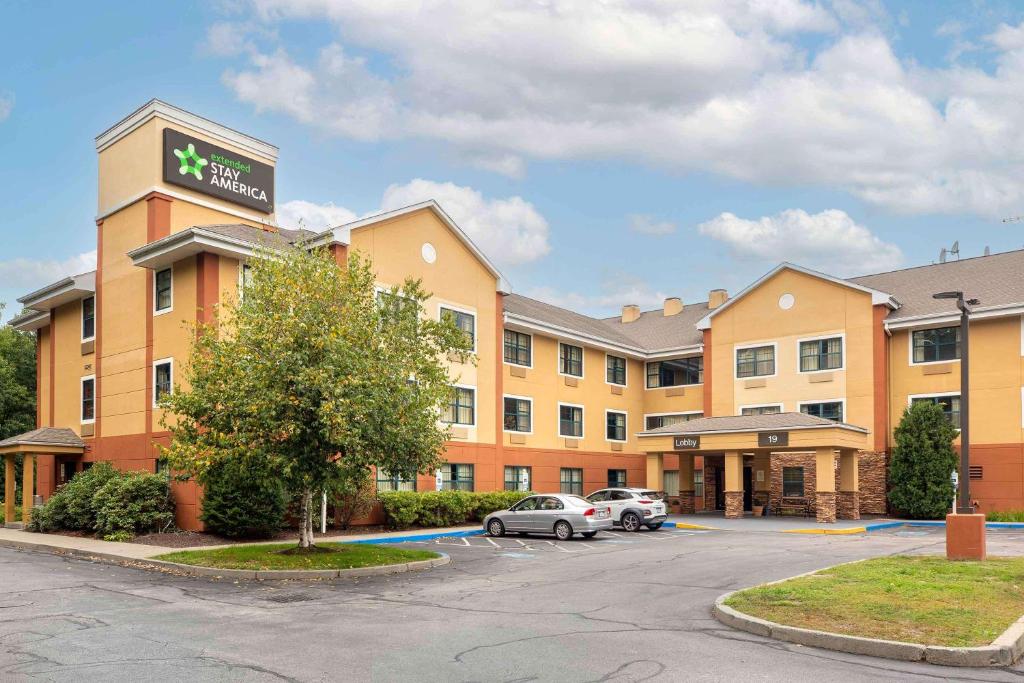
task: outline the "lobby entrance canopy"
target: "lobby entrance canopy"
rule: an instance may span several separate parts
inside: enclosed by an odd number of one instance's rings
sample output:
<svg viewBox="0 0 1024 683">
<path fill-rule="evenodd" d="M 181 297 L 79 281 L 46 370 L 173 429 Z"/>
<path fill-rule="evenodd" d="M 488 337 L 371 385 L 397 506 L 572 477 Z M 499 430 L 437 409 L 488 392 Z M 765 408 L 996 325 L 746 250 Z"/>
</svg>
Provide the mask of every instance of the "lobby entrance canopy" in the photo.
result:
<svg viewBox="0 0 1024 683">
<path fill-rule="evenodd" d="M 761 415 L 710 417 L 665 426 L 638 434 L 640 449 L 647 454 L 648 482 L 663 480 L 663 453 L 679 453 L 680 498 L 683 512 L 693 512 L 693 456 L 698 455 L 724 455 L 725 516 L 731 518 L 743 517 L 743 464 L 744 456 L 769 457 L 772 452 L 813 452 L 815 456 L 815 505 L 818 522 L 834 522 L 837 516 L 846 519 L 859 519 L 859 486 L 857 452 L 868 447 L 868 430 L 857 426 L 835 422 L 802 413 L 780 413 Z M 839 457 L 839 490 L 837 495 L 835 475 L 836 457 Z"/>
<path fill-rule="evenodd" d="M 82 455 L 85 450 L 85 444 L 79 436 L 70 429 L 44 427 L 0 441 L 0 454 L 5 462 L 5 489 L 4 494 L 5 526 L 15 525 L 15 496 L 16 492 L 15 479 L 16 455 L 23 455 L 23 490 L 22 523 L 27 525 L 31 518 L 31 512 L 35 489 L 35 460 L 37 455 Z"/>
</svg>

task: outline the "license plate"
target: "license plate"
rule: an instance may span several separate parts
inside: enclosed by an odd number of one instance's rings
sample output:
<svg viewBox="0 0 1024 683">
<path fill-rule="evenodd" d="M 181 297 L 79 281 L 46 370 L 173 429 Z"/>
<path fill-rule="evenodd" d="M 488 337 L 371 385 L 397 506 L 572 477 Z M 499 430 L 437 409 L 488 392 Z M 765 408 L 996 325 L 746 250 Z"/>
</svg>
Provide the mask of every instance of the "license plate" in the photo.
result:
<svg viewBox="0 0 1024 683">
<path fill-rule="evenodd" d="M 608 517 L 609 516 L 609 512 L 606 508 L 605 510 L 601 510 L 597 511 L 597 518 L 599 519 L 603 519 Z"/>
<path fill-rule="evenodd" d="M 663 512 L 664 508 L 660 505 L 654 505 L 653 508 L 654 512 L 659 514 Z"/>
</svg>

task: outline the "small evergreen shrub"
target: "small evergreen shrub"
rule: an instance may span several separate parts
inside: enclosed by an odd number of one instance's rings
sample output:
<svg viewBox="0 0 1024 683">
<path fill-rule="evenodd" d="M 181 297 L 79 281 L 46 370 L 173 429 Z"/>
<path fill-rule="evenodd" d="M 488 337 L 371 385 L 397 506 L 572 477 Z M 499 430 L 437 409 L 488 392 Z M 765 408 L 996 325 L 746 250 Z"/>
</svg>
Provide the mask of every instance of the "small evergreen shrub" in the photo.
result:
<svg viewBox="0 0 1024 683">
<path fill-rule="evenodd" d="M 390 528 L 397 529 L 407 528 L 418 521 L 420 510 L 420 494 L 413 491 L 391 491 L 378 493 L 378 497 L 382 504 L 387 524 Z"/>
<path fill-rule="evenodd" d="M 214 465 L 203 478 L 204 493 L 202 503 L 201 518 L 208 531 L 232 538 L 249 538 L 268 537 L 283 527 L 287 506 L 287 496 L 283 486 L 276 477 L 264 476 L 264 466 L 249 459 L 225 458 Z"/>
<path fill-rule="evenodd" d="M 416 526 L 429 528 L 459 525 L 474 521 L 478 522 L 492 512 L 508 508 L 531 493 L 518 491 L 480 492 L 446 491 L 431 491 L 420 493 L 409 491 L 392 491 L 379 494 L 388 527 L 398 529 Z"/>
<path fill-rule="evenodd" d="M 119 472 L 108 462 L 97 462 L 92 467 L 77 474 L 54 494 L 50 498 L 44 505 L 34 510 L 29 530 L 42 532 L 60 530 L 95 531 L 97 509 L 94 504 L 94 496 L 108 481 L 119 476 Z"/>
<path fill-rule="evenodd" d="M 95 493 L 93 501 L 96 511 L 96 521 L 95 530 L 104 537 L 120 534 L 134 534 L 166 530 L 172 526 L 174 521 L 174 505 L 171 495 L 168 475 L 137 472 L 127 472 L 111 478 Z"/>
<path fill-rule="evenodd" d="M 889 500 L 894 509 L 902 516 L 919 519 L 941 519 L 950 509 L 955 495 L 950 475 L 958 466 L 958 458 L 952 444 L 958 433 L 938 405 L 923 401 L 913 403 L 905 410 L 894 433 L 895 443 L 890 470 L 890 483 Z"/>
<path fill-rule="evenodd" d="M 473 514 L 473 520 L 481 522 L 490 513 L 500 510 L 506 510 L 519 501 L 528 496 L 533 495 L 533 492 L 513 491 L 496 491 L 492 492 L 484 492 L 476 494 L 477 498 L 477 504 Z"/>
<path fill-rule="evenodd" d="M 1024 510 L 1006 510 L 1002 511 L 990 511 L 986 513 L 986 520 L 992 522 L 1007 522 L 1024 523 Z"/>
<path fill-rule="evenodd" d="M 470 517 L 475 505 L 474 493 L 452 490 L 444 491 L 430 491 L 419 494 L 419 512 L 416 522 L 418 526 L 431 527 L 443 527 L 464 524 Z"/>
</svg>

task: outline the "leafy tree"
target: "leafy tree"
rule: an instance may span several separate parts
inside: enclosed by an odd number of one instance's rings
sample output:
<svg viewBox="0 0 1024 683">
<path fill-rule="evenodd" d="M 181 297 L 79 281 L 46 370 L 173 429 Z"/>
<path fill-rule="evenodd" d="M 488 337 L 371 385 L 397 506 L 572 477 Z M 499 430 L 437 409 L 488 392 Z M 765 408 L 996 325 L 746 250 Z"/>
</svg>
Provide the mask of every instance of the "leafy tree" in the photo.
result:
<svg viewBox="0 0 1024 683">
<path fill-rule="evenodd" d="M 939 406 L 929 402 L 920 401 L 911 404 L 905 411 L 895 431 L 895 446 L 891 462 L 889 500 L 893 507 L 902 514 L 912 518 L 941 518 L 950 508 L 954 495 L 951 474 L 958 466 L 958 458 L 952 444 L 958 433 Z"/>
<path fill-rule="evenodd" d="M 34 429 L 36 425 L 36 347 L 34 335 L 17 331 L 7 324 L 0 328 L 0 440 Z M 0 302 L 0 317 L 3 313 L 4 305 Z"/>
<path fill-rule="evenodd" d="M 216 327 L 199 327 L 185 375 L 188 389 L 178 388 L 162 404 L 175 418 L 164 418 L 173 440 L 166 453 L 172 467 L 201 478 L 221 458 L 253 459 L 271 464 L 264 476 L 277 478 L 300 503 L 299 548 L 313 547 L 313 498 L 353 470 L 364 471 L 372 466 L 406 477 L 437 467 L 448 430 L 437 418 L 451 396 L 447 357 L 469 357 L 469 339 L 448 320 L 437 321 L 423 313 L 428 293 L 413 279 L 378 295 L 370 263 L 353 254 L 344 270 L 325 251 L 296 248 L 261 255 L 253 261 L 252 278 L 240 302 L 228 301 L 220 309 Z"/>
</svg>

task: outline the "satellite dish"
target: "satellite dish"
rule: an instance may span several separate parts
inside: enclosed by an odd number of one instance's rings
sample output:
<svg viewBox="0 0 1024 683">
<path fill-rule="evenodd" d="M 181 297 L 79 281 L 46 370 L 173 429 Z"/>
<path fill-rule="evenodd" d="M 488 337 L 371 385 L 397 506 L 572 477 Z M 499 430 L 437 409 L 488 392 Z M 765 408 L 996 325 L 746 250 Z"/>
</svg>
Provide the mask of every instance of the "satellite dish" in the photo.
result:
<svg viewBox="0 0 1024 683">
<path fill-rule="evenodd" d="M 946 263 L 947 257 L 947 252 L 946 248 L 942 248 L 940 251 L 939 258 L 939 263 Z"/>
</svg>

